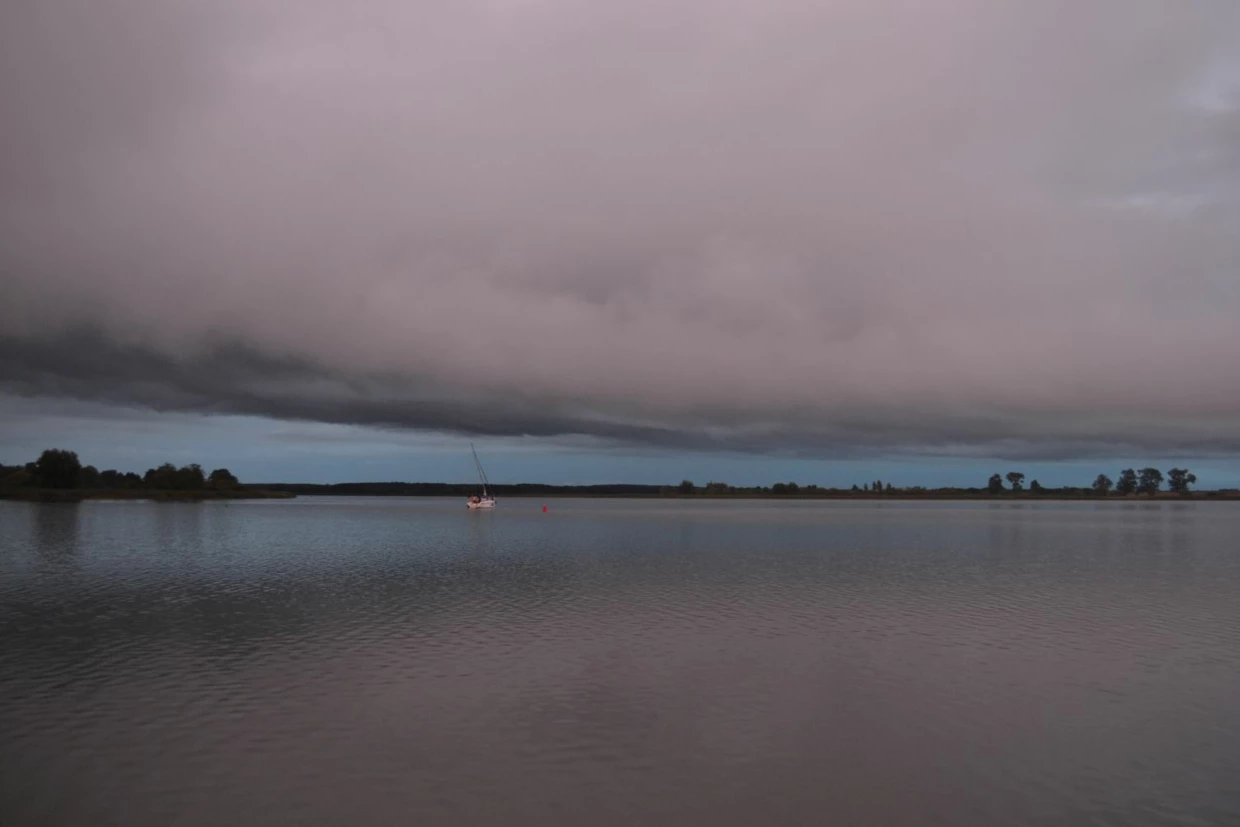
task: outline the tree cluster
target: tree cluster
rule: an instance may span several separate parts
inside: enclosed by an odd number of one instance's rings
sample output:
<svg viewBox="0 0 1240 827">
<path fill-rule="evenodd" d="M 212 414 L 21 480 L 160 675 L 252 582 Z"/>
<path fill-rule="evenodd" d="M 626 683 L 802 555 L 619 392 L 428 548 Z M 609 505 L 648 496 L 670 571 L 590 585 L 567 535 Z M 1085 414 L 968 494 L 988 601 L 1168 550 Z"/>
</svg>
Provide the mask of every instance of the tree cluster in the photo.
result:
<svg viewBox="0 0 1240 827">
<path fill-rule="evenodd" d="M 137 489 L 186 491 L 217 490 L 229 490 L 241 487 L 238 479 L 226 469 L 217 469 L 207 475 L 198 463 L 179 467 L 169 463 L 150 469 L 143 475 L 111 469 L 100 471 L 93 465 L 82 465 L 76 452 L 59 449 L 47 449 L 36 460 L 19 467 L 0 466 L 0 486 L 65 490 L 70 489 L 101 489 L 114 490 Z"/>
<path fill-rule="evenodd" d="M 1121 471 L 1116 482 L 1104 474 L 1099 474 L 1088 489 L 1093 495 L 1099 496 L 1144 494 L 1152 497 L 1159 492 L 1165 478 L 1159 469 L 1148 467 L 1139 471 L 1129 468 Z M 1171 492 L 1186 495 L 1190 493 L 1192 485 L 1197 482 L 1196 476 L 1187 469 L 1173 468 L 1167 472 L 1166 481 Z M 987 489 L 990 494 L 999 494 L 1009 490 L 1013 492 L 1020 492 L 1025 475 L 1019 472 L 1010 472 L 1005 475 L 1012 488 L 1004 489 L 1002 475 L 995 473 L 989 479 Z M 1030 491 L 1036 493 L 1048 491 L 1035 480 L 1031 483 Z"/>
<path fill-rule="evenodd" d="M 1174 468 L 1164 473 L 1155 468 L 1123 469 L 1116 482 L 1102 473 L 1087 487 L 1046 488 L 1036 478 L 1025 485 L 1026 474 L 1018 471 L 991 474 L 985 488 L 940 488 L 928 489 L 922 486 L 896 487 L 890 482 L 875 480 L 858 485 L 854 484 L 848 490 L 800 484 L 796 482 L 777 482 L 769 486 L 739 487 L 711 480 L 702 488 L 689 480 L 682 481 L 679 486 L 660 488 L 662 496 L 768 496 L 796 496 L 843 497 L 874 494 L 964 496 L 986 493 L 993 495 L 1022 494 L 1037 496 L 1126 496 L 1140 494 L 1153 496 L 1161 492 L 1164 481 L 1171 492 L 1188 495 L 1198 478 L 1187 469 Z"/>
</svg>

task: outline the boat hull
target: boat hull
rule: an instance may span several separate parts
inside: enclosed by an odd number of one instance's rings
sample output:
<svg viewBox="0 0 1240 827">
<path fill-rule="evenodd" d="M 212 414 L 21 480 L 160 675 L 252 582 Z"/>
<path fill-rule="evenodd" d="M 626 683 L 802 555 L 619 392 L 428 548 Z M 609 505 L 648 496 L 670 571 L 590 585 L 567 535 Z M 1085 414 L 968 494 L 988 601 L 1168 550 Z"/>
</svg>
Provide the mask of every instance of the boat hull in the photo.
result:
<svg viewBox="0 0 1240 827">
<path fill-rule="evenodd" d="M 470 510 L 480 510 L 493 509 L 495 506 L 495 499 L 481 499 L 483 500 L 473 501 L 474 500 L 467 501 L 467 508 Z"/>
</svg>

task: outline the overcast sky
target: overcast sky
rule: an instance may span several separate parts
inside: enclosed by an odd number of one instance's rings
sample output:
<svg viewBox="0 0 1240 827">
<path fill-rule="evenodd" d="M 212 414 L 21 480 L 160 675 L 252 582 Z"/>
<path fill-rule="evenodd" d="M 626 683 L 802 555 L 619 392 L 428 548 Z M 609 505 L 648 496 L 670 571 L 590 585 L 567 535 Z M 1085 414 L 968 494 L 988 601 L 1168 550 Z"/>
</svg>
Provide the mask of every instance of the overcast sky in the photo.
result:
<svg viewBox="0 0 1240 827">
<path fill-rule="evenodd" d="M 1129 462 L 1178 460 L 1219 485 L 1240 480 L 1240 7 L 1234 0 L 826 0 L 819 2 L 468 0 L 213 0 L 13 0 L 0 6 L 0 423 L 0 462 L 27 460 L 50 441 L 107 456 L 96 464 L 143 466 L 154 451 L 233 457 L 250 478 L 354 479 L 468 477 L 458 457 L 470 437 L 489 447 L 506 479 L 647 481 L 729 475 L 736 481 L 872 479 L 871 467 L 920 483 L 919 475 L 970 479 L 997 461 L 1043 470 L 1052 483 Z"/>
</svg>

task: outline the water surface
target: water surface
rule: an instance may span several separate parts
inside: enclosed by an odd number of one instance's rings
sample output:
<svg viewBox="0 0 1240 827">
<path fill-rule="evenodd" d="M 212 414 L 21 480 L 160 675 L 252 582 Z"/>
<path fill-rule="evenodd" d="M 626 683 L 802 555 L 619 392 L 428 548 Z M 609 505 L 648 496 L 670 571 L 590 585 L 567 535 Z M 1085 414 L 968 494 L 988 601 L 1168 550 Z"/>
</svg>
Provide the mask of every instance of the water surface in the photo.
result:
<svg viewBox="0 0 1240 827">
<path fill-rule="evenodd" d="M 306 498 L 290 501 L 177 504 L 87 502 L 75 505 L 0 502 L 0 824 L 5 825 L 709 825 L 1184 825 L 1240 823 L 1240 506 L 1227 503 L 1058 504 L 591 501 L 504 500 L 494 514 L 468 512 L 458 500 Z"/>
</svg>

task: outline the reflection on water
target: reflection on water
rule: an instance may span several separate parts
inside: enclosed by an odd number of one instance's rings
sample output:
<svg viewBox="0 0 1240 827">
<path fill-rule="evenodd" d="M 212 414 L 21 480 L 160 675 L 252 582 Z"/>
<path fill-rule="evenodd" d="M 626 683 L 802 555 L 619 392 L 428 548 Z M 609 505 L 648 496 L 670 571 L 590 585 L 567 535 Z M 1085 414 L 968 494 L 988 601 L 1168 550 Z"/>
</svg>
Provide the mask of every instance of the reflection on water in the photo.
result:
<svg viewBox="0 0 1240 827">
<path fill-rule="evenodd" d="M 507 501 L 494 513 L 467 512 L 456 500 L 309 499 L 225 504 L 0 504 L 0 825 L 633 824 L 1240 824 L 1240 509 L 1230 504 L 968 504 L 579 501 Z"/>
<path fill-rule="evenodd" d="M 34 523 L 33 533 L 36 541 L 34 547 L 39 558 L 51 568 L 61 568 L 71 563 L 77 552 L 80 503 L 64 503 L 62 504 L 47 504 L 41 507 L 23 509 L 28 512 L 25 516 Z"/>
</svg>

